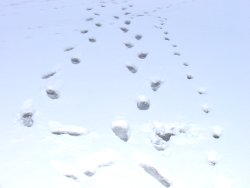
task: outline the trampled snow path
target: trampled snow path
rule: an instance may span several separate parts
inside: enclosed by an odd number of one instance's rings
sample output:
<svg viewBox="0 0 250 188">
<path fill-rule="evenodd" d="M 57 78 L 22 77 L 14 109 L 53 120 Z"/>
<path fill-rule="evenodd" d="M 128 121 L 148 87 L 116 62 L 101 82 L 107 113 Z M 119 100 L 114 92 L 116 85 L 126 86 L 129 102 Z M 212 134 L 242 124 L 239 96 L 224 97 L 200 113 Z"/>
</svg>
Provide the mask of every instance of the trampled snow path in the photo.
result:
<svg viewBox="0 0 250 188">
<path fill-rule="evenodd" d="M 58 185 L 65 187 L 101 187 L 101 182 L 108 187 L 125 187 L 129 186 L 150 187 L 183 187 L 187 186 L 198 187 L 217 187 L 217 185 L 206 184 L 213 181 L 201 179 L 198 183 L 194 175 L 192 180 L 185 179 L 185 175 L 190 178 L 189 171 L 194 163 L 194 159 L 203 169 L 204 175 L 211 173 L 209 168 L 218 168 L 218 154 L 213 151 L 206 154 L 201 146 L 199 153 L 201 157 L 190 157 L 186 152 L 196 144 L 201 143 L 220 149 L 218 139 L 223 140 L 221 127 L 216 127 L 212 124 L 206 127 L 201 124 L 194 126 L 186 126 L 194 120 L 192 116 L 200 116 L 198 103 L 188 107 L 182 98 L 193 101 L 213 102 L 205 89 L 197 89 L 203 81 L 199 81 L 200 72 L 196 70 L 194 76 L 191 70 L 194 66 L 187 63 L 185 57 L 188 52 L 182 49 L 182 45 L 176 42 L 175 34 L 171 32 L 171 28 L 164 13 L 171 9 L 178 9 L 181 4 L 161 2 L 157 7 L 145 6 L 148 2 L 118 1 L 74 2 L 71 8 L 69 2 L 50 1 L 55 10 L 60 10 L 63 16 L 65 9 L 78 10 L 77 14 L 73 13 L 75 21 L 62 22 L 60 27 L 65 26 L 70 30 L 70 37 L 75 38 L 72 42 L 66 39 L 67 31 L 60 30 L 63 39 L 67 40 L 55 50 L 63 52 L 50 55 L 50 64 L 56 64 L 55 59 L 62 62 L 59 69 L 45 67 L 46 71 L 39 70 L 41 81 L 34 79 L 35 85 L 39 86 L 43 94 L 38 96 L 31 94 L 37 91 L 29 88 L 30 96 L 38 106 L 23 108 L 18 116 L 19 123 L 26 128 L 20 132 L 35 135 L 26 139 L 35 139 L 39 144 L 51 147 L 50 149 L 43 148 L 42 151 L 48 151 L 48 159 L 42 160 L 45 166 L 44 171 L 49 169 L 46 162 L 50 161 L 61 174 Z M 143 151 L 174 174 L 174 178 L 165 177 L 158 168 L 137 158 L 137 165 L 131 157 L 138 151 Z M 187 127 L 175 126 L 167 126 L 163 123 L 151 126 L 152 121 L 157 119 L 159 112 L 164 122 L 171 122 L 175 121 L 181 124 L 183 112 L 190 115 L 190 121 L 183 124 Z M 62 119 L 63 124 L 70 124 L 75 121 L 78 126 L 65 126 L 48 128 L 48 122 L 55 119 Z M 202 104 L 200 112 L 204 111 L 204 120 L 208 120 L 215 109 L 211 110 L 210 106 Z M 28 1 L 10 5 L 31 8 Z M 176 170 L 181 168 L 179 164 L 189 163 L 183 173 Z M 71 162 L 84 155 L 90 157 L 85 161 Z M 24 182 L 23 187 L 32 187 L 32 183 L 27 183 L 28 179 L 19 178 Z M 6 187 L 15 187 L 15 185 L 7 182 L 8 177 L 3 180 Z M 175 84 L 175 80 L 185 88 L 185 92 L 178 93 L 180 85 Z M 219 181 L 221 186 L 232 187 L 225 177 L 226 184 Z M 112 152 L 100 152 L 103 148 L 113 148 Z M 122 116 L 122 120 L 113 121 L 116 116 Z M 187 155 L 187 161 L 176 154 Z M 172 70 L 182 70 L 175 75 Z M 178 111 L 177 105 L 181 106 L 182 112 Z M 160 79 L 151 79 L 153 74 Z M 43 5 L 43 9 L 47 10 L 49 6 Z M 36 5 L 41 5 L 46 1 L 41 1 Z M 127 182 L 121 186 L 123 178 Z M 172 60 L 176 65 L 167 62 Z M 143 127 L 141 122 L 148 123 Z M 163 59 L 162 65 L 157 63 Z M 76 19 L 80 13 L 81 19 Z M 197 84 L 194 89 L 191 84 Z M 163 108 L 158 108 L 162 102 Z M 131 170 L 137 173 L 127 173 Z M 18 179 L 17 184 L 23 184 Z M 189 109 L 195 112 L 190 114 Z M 181 185 L 180 180 L 186 183 Z M 185 152 L 181 153 L 181 147 Z M 169 160 L 175 163 L 165 162 Z M 212 179 L 214 175 L 208 175 Z M 55 45 L 51 44 L 53 50 Z M 196 2 L 186 2 L 191 4 Z"/>
</svg>

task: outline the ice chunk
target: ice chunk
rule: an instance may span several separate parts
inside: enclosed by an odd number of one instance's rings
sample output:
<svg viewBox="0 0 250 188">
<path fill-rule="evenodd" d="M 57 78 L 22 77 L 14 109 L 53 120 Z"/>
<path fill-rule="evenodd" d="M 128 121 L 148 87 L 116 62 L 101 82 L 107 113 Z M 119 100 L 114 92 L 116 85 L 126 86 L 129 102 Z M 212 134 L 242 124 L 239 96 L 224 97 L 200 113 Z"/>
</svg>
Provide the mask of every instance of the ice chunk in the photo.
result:
<svg viewBox="0 0 250 188">
<path fill-rule="evenodd" d="M 48 97 L 52 99 L 58 99 L 60 96 L 58 92 L 52 89 L 47 89 L 46 92 Z"/>
<path fill-rule="evenodd" d="M 129 31 L 128 29 L 124 27 L 120 27 L 121 30 L 125 33 Z"/>
<path fill-rule="evenodd" d="M 153 166 L 149 164 L 145 163 L 141 163 L 140 165 L 144 170 L 146 172 L 158 181 L 164 186 L 167 187 L 167 188 L 171 186 L 171 184 L 169 180 L 165 177 Z"/>
<path fill-rule="evenodd" d="M 126 65 L 127 69 L 132 73 L 136 73 L 138 70 L 138 68 L 134 65 L 130 64 L 132 65 Z"/>
<path fill-rule="evenodd" d="M 55 72 L 52 72 L 48 73 L 42 76 L 42 79 L 47 79 L 55 75 L 57 73 Z"/>
<path fill-rule="evenodd" d="M 72 64 L 79 64 L 81 62 L 79 58 L 74 57 L 72 58 L 71 59 Z"/>
<path fill-rule="evenodd" d="M 140 40 L 142 37 L 142 35 L 138 34 L 134 36 L 136 37 L 135 38 L 138 40 Z"/>
<path fill-rule="evenodd" d="M 213 136 L 215 139 L 219 139 L 221 137 L 223 130 L 222 128 L 218 127 L 214 127 L 213 132 Z"/>
<path fill-rule="evenodd" d="M 159 89 L 163 82 L 162 80 L 156 79 L 157 80 L 152 80 L 150 84 L 151 87 L 153 91 L 157 91 Z"/>
<path fill-rule="evenodd" d="M 33 126 L 34 121 L 33 118 L 33 112 L 26 112 L 22 114 L 21 117 L 21 121 L 24 126 L 29 127 Z"/>
<path fill-rule="evenodd" d="M 124 43 L 124 45 L 128 48 L 132 48 L 134 45 L 131 43 Z"/>
<path fill-rule="evenodd" d="M 145 59 L 147 57 L 148 53 L 142 53 L 144 52 L 140 53 L 139 52 L 138 57 L 141 59 Z"/>
<path fill-rule="evenodd" d="M 137 99 L 137 108 L 140 110 L 148 110 L 150 107 L 150 100 L 145 96 L 139 96 Z"/>
<path fill-rule="evenodd" d="M 115 134 L 118 137 L 122 140 L 126 142 L 128 141 L 129 137 L 129 128 L 128 123 L 124 120 L 115 120 L 117 121 L 113 121 L 112 124 L 112 130 Z"/>
</svg>

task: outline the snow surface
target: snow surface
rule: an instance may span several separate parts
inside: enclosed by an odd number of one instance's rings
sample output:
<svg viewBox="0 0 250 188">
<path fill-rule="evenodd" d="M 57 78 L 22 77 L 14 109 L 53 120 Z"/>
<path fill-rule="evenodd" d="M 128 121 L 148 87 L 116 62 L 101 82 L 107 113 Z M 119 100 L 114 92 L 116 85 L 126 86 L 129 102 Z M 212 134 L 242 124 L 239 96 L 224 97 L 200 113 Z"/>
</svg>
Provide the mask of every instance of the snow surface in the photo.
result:
<svg viewBox="0 0 250 188">
<path fill-rule="evenodd" d="M 1 101 L 0 140 L 0 188 L 42 188 L 46 187 L 75 188 L 126 188 L 130 187 L 157 188 L 169 187 L 174 188 L 245 188 L 249 186 L 250 156 L 250 115 L 250 73 L 249 59 L 250 39 L 249 10 L 250 2 L 246 0 L 232 1 L 218 0 L 67 0 L 0 0 L 0 85 L 2 89 L 0 96 Z M 158 80 L 165 82 L 159 85 Z"/>
</svg>

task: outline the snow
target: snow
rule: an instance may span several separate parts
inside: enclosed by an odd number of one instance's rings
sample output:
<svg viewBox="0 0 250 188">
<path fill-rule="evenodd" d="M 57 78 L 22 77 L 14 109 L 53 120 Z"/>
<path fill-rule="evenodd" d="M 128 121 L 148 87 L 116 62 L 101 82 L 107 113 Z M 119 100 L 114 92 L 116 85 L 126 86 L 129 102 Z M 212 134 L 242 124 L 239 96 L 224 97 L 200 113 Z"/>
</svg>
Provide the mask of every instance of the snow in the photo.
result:
<svg viewBox="0 0 250 188">
<path fill-rule="evenodd" d="M 39 0 L 35 1 L 11 0 L 1 0 L 0 5 L 0 64 L 1 106 L 0 187 L 5 188 L 23 187 L 28 188 L 56 187 L 65 188 L 135 187 L 206 188 L 233 187 L 244 188 L 249 185 L 249 162 L 250 154 L 247 143 L 249 143 L 249 116 L 250 106 L 249 102 L 250 88 L 248 83 L 250 79 L 249 54 L 249 1 L 245 0 L 234 1 L 172 0 L 135 0 L 73 0 Z"/>
</svg>

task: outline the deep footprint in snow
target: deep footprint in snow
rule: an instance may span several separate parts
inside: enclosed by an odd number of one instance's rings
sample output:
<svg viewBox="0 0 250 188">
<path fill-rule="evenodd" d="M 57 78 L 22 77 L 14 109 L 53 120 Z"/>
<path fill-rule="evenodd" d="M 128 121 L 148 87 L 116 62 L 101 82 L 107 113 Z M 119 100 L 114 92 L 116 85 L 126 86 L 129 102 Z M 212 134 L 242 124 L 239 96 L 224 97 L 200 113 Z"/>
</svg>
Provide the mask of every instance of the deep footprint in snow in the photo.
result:
<svg viewBox="0 0 250 188">
<path fill-rule="evenodd" d="M 112 124 L 112 130 L 117 137 L 118 137 L 125 142 L 127 142 L 129 138 L 129 128 L 128 123 L 124 120 L 115 120 L 117 121 L 113 121 Z"/>
<path fill-rule="evenodd" d="M 172 185 L 171 184 L 169 180 L 165 177 L 153 166 L 149 164 L 144 163 L 140 163 L 142 164 L 139 164 L 144 170 L 146 172 L 158 181 L 164 186 L 168 188 Z"/>
<path fill-rule="evenodd" d="M 156 80 L 151 81 L 150 85 L 152 90 L 155 91 L 157 91 L 161 86 L 163 82 L 164 81 L 158 79 Z"/>
<path fill-rule="evenodd" d="M 203 105 L 202 108 L 203 112 L 208 114 L 210 111 L 209 107 L 207 105 Z"/>
<path fill-rule="evenodd" d="M 55 75 L 57 73 L 55 72 L 52 72 L 48 73 L 42 76 L 42 79 L 47 79 Z"/>
<path fill-rule="evenodd" d="M 148 97 L 144 96 L 139 96 L 137 99 L 137 108 L 140 110 L 149 110 L 150 106 L 150 99 L 149 101 Z"/>
<path fill-rule="evenodd" d="M 82 61 L 78 58 L 74 57 L 72 58 L 71 59 L 71 63 L 74 64 L 78 64 Z"/>
<path fill-rule="evenodd" d="M 218 127 L 215 127 L 213 130 L 213 135 L 212 133 L 213 138 L 218 139 L 221 137 L 223 131 L 222 128 Z"/>
<path fill-rule="evenodd" d="M 136 36 L 135 34 L 135 39 L 140 40 L 142 39 L 142 35 L 138 34 Z"/>
<path fill-rule="evenodd" d="M 93 21 L 95 19 L 91 17 L 84 20 L 86 21 L 90 22 L 88 21 Z"/>
<path fill-rule="evenodd" d="M 140 53 L 139 52 L 138 57 L 141 59 L 145 59 L 148 55 L 148 53 L 142 53 L 144 52 Z"/>
<path fill-rule="evenodd" d="M 133 48 L 135 46 L 131 43 L 124 43 L 124 45 L 128 48 Z"/>
<path fill-rule="evenodd" d="M 32 127 L 34 123 L 33 116 L 34 115 L 33 112 L 26 112 L 22 114 L 20 119 L 23 125 L 27 127 Z"/>
<path fill-rule="evenodd" d="M 101 27 L 103 25 L 101 23 L 97 23 L 95 24 L 97 27 Z"/>
<path fill-rule="evenodd" d="M 130 20 L 126 20 L 124 23 L 124 24 L 129 25 L 131 24 L 131 21 Z"/>
<path fill-rule="evenodd" d="M 88 33 L 88 30 L 82 30 L 81 33 L 84 34 Z"/>
<path fill-rule="evenodd" d="M 120 27 L 121 30 L 125 33 L 127 33 L 129 30 L 125 27 Z"/>
<path fill-rule="evenodd" d="M 186 77 L 186 78 L 190 80 L 194 78 L 193 77 L 191 74 L 187 74 Z"/>
<path fill-rule="evenodd" d="M 74 47 L 68 47 L 67 49 L 66 47 L 64 51 L 66 52 L 70 51 L 74 49 Z"/>
<path fill-rule="evenodd" d="M 134 65 L 126 65 L 127 69 L 132 73 L 136 73 L 138 70 L 138 68 Z"/>
<path fill-rule="evenodd" d="M 89 38 L 89 42 L 94 43 L 96 42 L 96 39 L 94 38 Z"/>
<path fill-rule="evenodd" d="M 182 55 L 178 52 L 174 52 L 174 55 L 176 56 L 180 56 Z"/>
<path fill-rule="evenodd" d="M 52 89 L 47 89 L 46 92 L 48 97 L 52 99 L 58 99 L 60 96 L 58 92 Z"/>
</svg>

